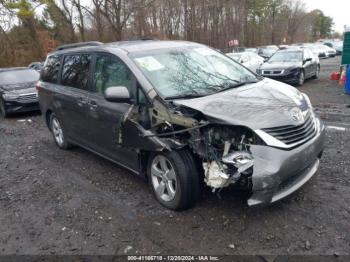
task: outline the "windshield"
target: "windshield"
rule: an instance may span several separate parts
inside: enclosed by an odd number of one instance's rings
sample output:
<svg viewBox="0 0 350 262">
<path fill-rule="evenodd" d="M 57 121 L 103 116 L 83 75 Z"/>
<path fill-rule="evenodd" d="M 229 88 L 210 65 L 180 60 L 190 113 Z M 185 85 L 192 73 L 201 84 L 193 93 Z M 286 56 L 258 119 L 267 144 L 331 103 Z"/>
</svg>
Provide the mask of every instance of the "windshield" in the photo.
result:
<svg viewBox="0 0 350 262">
<path fill-rule="evenodd" d="M 33 70 L 16 70 L 12 71 L 2 72 L 0 74 L 0 84 L 3 85 L 17 84 L 29 82 L 34 82 L 39 80 L 39 74 L 37 71 Z"/>
<path fill-rule="evenodd" d="M 294 52 L 276 52 L 269 60 L 269 62 L 292 62 L 301 61 L 302 59 L 302 52 L 298 51 Z"/>
<path fill-rule="evenodd" d="M 263 56 L 268 57 L 272 56 L 276 51 L 275 49 L 269 48 L 263 48 L 259 49 L 259 50 L 258 54 Z"/>
<path fill-rule="evenodd" d="M 226 89 L 229 87 L 239 83 L 252 82 L 258 81 L 257 76 L 226 56 L 209 48 L 203 47 L 185 47 L 183 48 L 160 50 L 139 54 L 134 54 L 130 55 L 133 60 L 142 71 L 162 97 L 167 98 L 172 98 L 188 96 L 203 96 L 215 93 Z"/>
<path fill-rule="evenodd" d="M 240 60 L 240 59 L 242 55 L 241 53 L 230 53 L 226 55 L 237 61 Z"/>
</svg>

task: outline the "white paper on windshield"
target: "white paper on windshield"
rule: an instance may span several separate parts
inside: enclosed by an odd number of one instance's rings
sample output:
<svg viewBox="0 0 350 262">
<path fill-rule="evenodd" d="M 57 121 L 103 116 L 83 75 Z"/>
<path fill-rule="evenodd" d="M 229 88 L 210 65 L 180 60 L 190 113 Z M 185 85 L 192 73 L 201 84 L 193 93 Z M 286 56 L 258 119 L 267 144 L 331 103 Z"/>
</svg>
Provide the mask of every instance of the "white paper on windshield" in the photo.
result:
<svg viewBox="0 0 350 262">
<path fill-rule="evenodd" d="M 192 49 L 196 52 L 204 56 L 215 55 L 215 51 L 213 51 L 213 50 L 209 48 L 201 47 L 202 48 L 198 48 Z"/>
<path fill-rule="evenodd" d="M 223 75 L 225 75 L 229 74 L 229 71 L 227 67 L 224 63 L 218 62 L 216 62 L 214 66 L 215 66 L 215 68 L 218 72 L 219 73 Z"/>
<path fill-rule="evenodd" d="M 146 57 L 136 58 L 135 60 L 138 64 L 139 65 L 149 71 L 155 71 L 160 70 L 164 68 L 164 65 L 163 65 L 157 60 L 153 57 L 152 56 L 148 56 Z"/>
</svg>

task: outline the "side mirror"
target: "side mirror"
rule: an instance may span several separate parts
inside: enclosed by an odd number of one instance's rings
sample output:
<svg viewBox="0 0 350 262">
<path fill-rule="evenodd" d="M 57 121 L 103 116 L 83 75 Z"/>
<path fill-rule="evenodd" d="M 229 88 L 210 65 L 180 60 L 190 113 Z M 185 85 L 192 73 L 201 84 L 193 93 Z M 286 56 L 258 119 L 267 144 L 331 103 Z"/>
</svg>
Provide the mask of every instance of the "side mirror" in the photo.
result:
<svg viewBox="0 0 350 262">
<path fill-rule="evenodd" d="M 313 61 L 312 60 L 312 58 L 308 58 L 304 60 L 304 63 L 309 62 Z"/>
<path fill-rule="evenodd" d="M 114 86 L 106 89 L 104 93 L 104 96 L 107 101 L 121 103 L 131 103 L 130 94 L 128 90 L 125 86 Z"/>
</svg>

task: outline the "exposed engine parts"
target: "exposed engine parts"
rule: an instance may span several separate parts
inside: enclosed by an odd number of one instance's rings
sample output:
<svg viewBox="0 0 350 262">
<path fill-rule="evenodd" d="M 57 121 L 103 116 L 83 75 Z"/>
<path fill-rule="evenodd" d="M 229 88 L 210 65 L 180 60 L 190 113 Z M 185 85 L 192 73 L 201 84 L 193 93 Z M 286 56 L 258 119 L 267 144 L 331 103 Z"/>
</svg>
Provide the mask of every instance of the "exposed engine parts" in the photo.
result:
<svg viewBox="0 0 350 262">
<path fill-rule="evenodd" d="M 123 141 L 124 146 L 128 145 L 131 147 L 142 144 L 137 150 L 170 150 L 187 147 L 202 161 L 202 165 L 204 172 L 204 180 L 206 184 L 214 190 L 223 188 L 233 184 L 238 184 L 245 187 L 249 187 L 253 168 L 254 160 L 249 150 L 251 144 L 261 144 L 261 140 L 249 129 L 241 126 L 228 126 L 216 124 L 211 124 L 201 115 L 196 112 L 185 107 L 174 107 L 170 108 L 165 106 L 159 101 L 155 101 L 153 107 L 146 109 L 149 113 L 148 121 L 137 119 L 133 113 L 136 108 L 132 108 L 124 118 L 122 125 L 126 128 L 129 124 L 138 126 L 139 134 L 133 135 L 134 139 L 131 141 Z M 122 133 L 119 137 L 119 142 L 122 142 Z"/>
<path fill-rule="evenodd" d="M 206 154 L 203 162 L 203 166 L 205 177 L 205 181 L 207 185 L 213 188 L 213 190 L 223 188 L 240 181 L 243 186 L 249 186 L 249 180 L 252 174 L 252 170 L 254 161 L 252 156 L 249 152 L 249 145 L 255 142 L 252 133 L 242 127 L 236 129 L 231 127 L 215 127 L 208 130 L 207 131 L 204 141 L 206 149 Z"/>
</svg>

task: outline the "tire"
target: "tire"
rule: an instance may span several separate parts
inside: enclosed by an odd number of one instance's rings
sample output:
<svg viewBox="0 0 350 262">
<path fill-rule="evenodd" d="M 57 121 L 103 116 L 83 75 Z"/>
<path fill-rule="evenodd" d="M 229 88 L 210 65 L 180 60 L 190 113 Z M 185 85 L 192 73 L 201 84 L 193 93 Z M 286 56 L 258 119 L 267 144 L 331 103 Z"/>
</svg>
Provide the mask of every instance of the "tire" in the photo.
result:
<svg viewBox="0 0 350 262">
<path fill-rule="evenodd" d="M 50 116 L 50 129 L 51 131 L 55 142 L 58 147 L 65 150 L 71 148 L 71 144 L 67 141 L 63 127 L 60 121 L 57 117 L 55 113 L 52 113 Z"/>
<path fill-rule="evenodd" d="M 149 159 L 147 167 L 148 180 L 152 191 L 155 197 L 160 204 L 169 209 L 178 211 L 187 209 L 193 206 L 198 200 L 200 193 L 200 179 L 198 170 L 196 167 L 193 156 L 186 150 L 178 150 L 180 151 L 163 152 L 152 154 Z"/>
<path fill-rule="evenodd" d="M 8 116 L 8 112 L 7 112 L 4 100 L 0 97 L 0 116 L 4 118 L 7 118 Z"/>
<path fill-rule="evenodd" d="M 305 80 L 305 74 L 303 70 L 301 70 L 299 75 L 298 82 L 295 84 L 298 86 L 302 86 L 304 84 Z"/>
<path fill-rule="evenodd" d="M 312 78 L 314 79 L 318 79 L 319 77 L 320 71 L 320 67 L 318 64 L 317 69 L 315 74 Z"/>
</svg>

